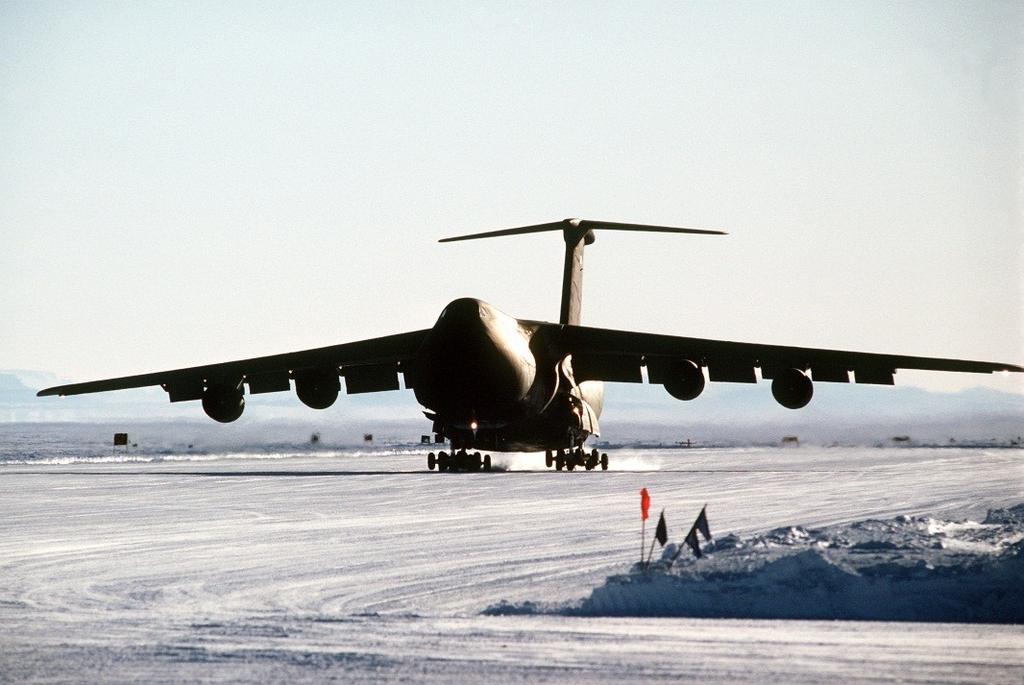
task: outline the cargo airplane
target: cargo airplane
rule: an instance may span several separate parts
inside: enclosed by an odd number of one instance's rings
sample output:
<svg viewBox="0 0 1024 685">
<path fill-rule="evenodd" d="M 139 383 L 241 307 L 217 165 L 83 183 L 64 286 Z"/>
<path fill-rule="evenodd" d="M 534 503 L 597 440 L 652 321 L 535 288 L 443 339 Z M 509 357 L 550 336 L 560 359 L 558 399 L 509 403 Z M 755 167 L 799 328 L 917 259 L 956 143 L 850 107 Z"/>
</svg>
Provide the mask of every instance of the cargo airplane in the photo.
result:
<svg viewBox="0 0 1024 685">
<path fill-rule="evenodd" d="M 446 305 L 432 328 L 315 349 L 132 376 L 50 387 L 39 392 L 39 396 L 70 395 L 160 385 L 174 402 L 199 400 L 208 417 L 220 422 L 233 422 L 244 413 L 246 386 L 250 395 L 291 390 L 292 381 L 299 400 L 313 409 L 326 409 L 338 398 L 343 377 L 347 394 L 400 390 L 399 375 L 425 410 L 438 444 L 449 443 L 451 452 L 429 453 L 426 463 L 431 470 L 490 470 L 491 457 L 478 451 L 546 451 L 546 465 L 559 470 L 608 468 L 608 455 L 584 448 L 587 439 L 598 434 L 603 401 L 603 381 L 643 383 L 643 368 L 649 383 L 661 384 L 672 397 L 687 401 L 699 397 L 707 382 L 757 383 L 758 377 L 771 381 L 771 393 L 782 406 L 799 410 L 811 401 L 814 382 L 851 383 L 868 384 L 893 385 L 897 369 L 984 373 L 1024 371 L 1020 366 L 1001 363 L 882 354 L 714 340 L 585 327 L 580 324 L 584 248 L 595 241 L 595 231 L 607 230 L 722 235 L 720 231 L 575 219 L 447 238 L 443 242 L 553 231 L 561 232 L 565 246 L 559 323 L 517 319 L 478 299 L 460 298 Z"/>
</svg>

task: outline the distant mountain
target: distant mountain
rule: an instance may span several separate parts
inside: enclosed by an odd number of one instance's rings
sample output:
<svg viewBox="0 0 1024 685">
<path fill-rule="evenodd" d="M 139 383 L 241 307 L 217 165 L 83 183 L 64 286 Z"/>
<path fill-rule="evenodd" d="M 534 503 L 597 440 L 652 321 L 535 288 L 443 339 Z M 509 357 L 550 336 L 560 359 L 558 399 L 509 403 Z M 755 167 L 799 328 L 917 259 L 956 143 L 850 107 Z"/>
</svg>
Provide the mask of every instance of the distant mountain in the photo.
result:
<svg viewBox="0 0 1024 685">
<path fill-rule="evenodd" d="M 30 393 L 31 389 L 22 382 L 19 377 L 11 373 L 0 373 L 0 398 L 4 398 L 9 395 L 16 396 L 24 395 L 26 393 Z"/>
<path fill-rule="evenodd" d="M 21 378 L 16 372 L 5 371 L 0 373 L 0 421 L 10 421 L 21 420 L 20 415 L 23 410 L 28 407 L 30 402 L 35 399 L 35 391 L 23 382 Z"/>
<path fill-rule="evenodd" d="M 41 388 L 57 384 L 61 381 L 55 374 L 48 372 L 19 369 L 14 370 L 0 370 L 0 375 L 11 377 L 19 384 L 29 389 L 37 390 Z M 9 378 L 6 382 L 10 382 Z"/>
<path fill-rule="evenodd" d="M 767 383 L 752 385 L 720 383 L 709 384 L 701 396 L 690 402 L 676 401 L 658 385 L 610 383 L 606 386 L 605 408 L 601 420 L 603 438 L 615 441 L 640 438 L 666 441 L 716 441 L 773 442 L 788 434 L 821 443 L 849 441 L 857 444 L 899 436 L 928 441 L 1006 439 L 1024 434 L 1024 395 L 979 388 L 953 393 L 937 393 L 918 388 L 816 383 L 814 397 L 808 407 L 793 412 L 775 403 Z M 206 421 L 197 402 L 169 403 L 165 392 L 157 387 L 60 398 L 36 398 L 35 390 L 60 382 L 53 374 L 34 371 L 0 370 L 0 422 L 43 421 L 171 420 Z M 411 391 L 399 391 L 352 396 L 342 394 L 334 406 L 322 412 L 306 408 L 291 392 L 246 396 L 247 409 L 239 423 L 250 424 L 264 421 L 291 420 L 314 424 L 354 424 L 372 431 L 374 425 L 403 425 L 410 435 L 430 430 Z"/>
</svg>

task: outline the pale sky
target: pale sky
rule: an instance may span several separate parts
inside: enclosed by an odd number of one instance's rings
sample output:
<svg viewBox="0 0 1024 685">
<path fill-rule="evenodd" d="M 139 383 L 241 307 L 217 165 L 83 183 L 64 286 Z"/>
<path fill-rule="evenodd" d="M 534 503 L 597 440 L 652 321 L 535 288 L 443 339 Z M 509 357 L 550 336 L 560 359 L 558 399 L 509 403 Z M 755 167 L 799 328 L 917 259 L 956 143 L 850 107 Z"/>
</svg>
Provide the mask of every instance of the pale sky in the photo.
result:
<svg viewBox="0 0 1024 685">
<path fill-rule="evenodd" d="M 1022 161 L 1024 6 L 1017 2 L 495 3 L 4 2 L 0 20 L 0 367 L 46 370 L 77 381 L 283 352 L 428 327 L 450 299 L 475 295 L 518 317 L 557 320 L 562 242 L 556 233 L 439 246 L 438 237 L 576 217 L 725 229 L 729 237 L 602 234 L 586 254 L 583 324 L 720 339 L 1024 363 L 1024 242 Z M 896 383 L 948 390 L 978 385 L 1024 392 L 1021 377 L 900 373 Z"/>
</svg>

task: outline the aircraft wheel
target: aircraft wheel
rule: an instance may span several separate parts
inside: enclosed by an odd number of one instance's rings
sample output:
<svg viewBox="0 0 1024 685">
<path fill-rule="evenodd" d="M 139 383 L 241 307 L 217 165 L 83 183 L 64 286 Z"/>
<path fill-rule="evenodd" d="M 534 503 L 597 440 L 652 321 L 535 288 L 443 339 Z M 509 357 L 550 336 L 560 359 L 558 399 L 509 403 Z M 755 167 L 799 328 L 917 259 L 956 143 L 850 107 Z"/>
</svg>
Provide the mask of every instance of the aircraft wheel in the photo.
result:
<svg viewBox="0 0 1024 685">
<path fill-rule="evenodd" d="M 427 461 L 428 469 L 432 471 L 435 469 L 436 461 L 436 457 L 434 453 L 430 452 L 427 457 Z"/>
<path fill-rule="evenodd" d="M 551 450 L 547 450 L 545 456 L 545 463 L 547 468 L 551 468 L 554 462 L 554 458 Z"/>
<path fill-rule="evenodd" d="M 449 467 L 449 455 L 443 451 L 439 453 L 437 463 L 439 472 L 447 471 Z"/>
<path fill-rule="evenodd" d="M 566 466 L 567 470 L 572 472 L 575 468 L 575 464 L 573 460 L 568 460 Z"/>
<path fill-rule="evenodd" d="M 608 470 L 608 456 L 605 452 L 601 456 L 600 460 L 601 470 Z"/>
<path fill-rule="evenodd" d="M 555 467 L 557 471 L 562 471 L 565 465 L 565 460 L 560 456 L 555 459 Z"/>
<path fill-rule="evenodd" d="M 473 456 L 472 462 L 473 470 L 480 471 L 483 465 L 483 460 L 479 452 L 475 452 Z"/>
<path fill-rule="evenodd" d="M 484 472 L 490 472 L 492 464 L 491 463 L 491 455 L 487 454 L 483 456 L 483 461 L 482 463 Z"/>
</svg>

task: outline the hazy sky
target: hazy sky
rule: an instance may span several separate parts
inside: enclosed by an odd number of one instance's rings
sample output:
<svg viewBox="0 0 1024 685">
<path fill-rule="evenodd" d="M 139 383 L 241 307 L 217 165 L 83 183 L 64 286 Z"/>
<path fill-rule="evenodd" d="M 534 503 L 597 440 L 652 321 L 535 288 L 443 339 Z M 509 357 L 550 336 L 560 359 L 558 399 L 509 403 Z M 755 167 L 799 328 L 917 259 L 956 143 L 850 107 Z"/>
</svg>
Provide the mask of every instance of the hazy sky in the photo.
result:
<svg viewBox="0 0 1024 685">
<path fill-rule="evenodd" d="M 1022 160 L 1024 5 L 1018 2 L 495 3 L 4 2 L 0 17 L 0 368 L 45 369 L 76 381 L 274 353 L 429 327 L 448 300 L 470 294 L 517 316 L 557 320 L 562 244 L 557 233 L 438 246 L 440 237 L 574 216 L 727 229 L 729 237 L 601 234 L 587 252 L 583 322 L 592 325 L 736 340 L 1024 363 L 1024 250 Z M 975 384 L 1024 391 L 1021 378 L 903 373 L 896 381 L 949 390 Z"/>
</svg>

